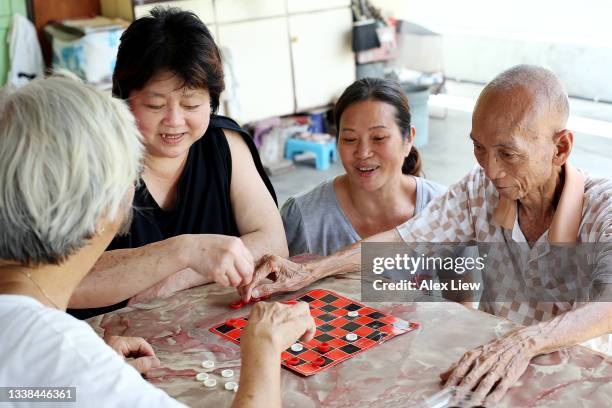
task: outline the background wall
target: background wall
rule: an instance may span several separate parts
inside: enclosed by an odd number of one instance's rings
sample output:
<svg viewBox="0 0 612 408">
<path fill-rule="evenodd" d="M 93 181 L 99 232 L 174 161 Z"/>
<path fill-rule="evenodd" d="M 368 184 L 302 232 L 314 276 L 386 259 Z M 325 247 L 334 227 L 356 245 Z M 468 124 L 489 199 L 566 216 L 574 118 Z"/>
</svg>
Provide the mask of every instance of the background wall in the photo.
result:
<svg viewBox="0 0 612 408">
<path fill-rule="evenodd" d="M 487 82 L 504 69 L 520 63 L 531 63 L 548 67 L 558 74 L 572 96 L 612 101 L 612 80 L 609 75 L 612 64 L 612 26 L 609 22 L 612 11 L 612 0 L 585 0 L 578 2 L 571 0 L 516 0 L 512 2 L 496 0 L 430 0 L 426 2 L 413 0 L 372 0 L 373 4 L 387 10 L 387 14 L 415 22 L 443 34 L 445 74 L 450 77 L 482 83 Z"/>
</svg>

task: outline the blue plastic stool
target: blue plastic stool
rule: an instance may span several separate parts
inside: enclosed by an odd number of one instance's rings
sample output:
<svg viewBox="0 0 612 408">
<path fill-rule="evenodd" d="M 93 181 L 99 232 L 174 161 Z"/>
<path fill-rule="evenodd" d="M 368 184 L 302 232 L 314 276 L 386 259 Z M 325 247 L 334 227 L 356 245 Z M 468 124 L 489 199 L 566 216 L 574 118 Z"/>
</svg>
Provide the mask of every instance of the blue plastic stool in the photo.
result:
<svg viewBox="0 0 612 408">
<path fill-rule="evenodd" d="M 310 141 L 292 138 L 286 140 L 285 153 L 285 158 L 289 160 L 293 160 L 293 156 L 296 154 L 308 151 L 315 153 L 316 157 L 316 170 L 325 170 L 329 168 L 330 164 L 330 158 L 333 162 L 337 162 L 337 154 L 336 145 L 334 141 L 327 143 L 321 143 L 314 141 Z"/>
</svg>

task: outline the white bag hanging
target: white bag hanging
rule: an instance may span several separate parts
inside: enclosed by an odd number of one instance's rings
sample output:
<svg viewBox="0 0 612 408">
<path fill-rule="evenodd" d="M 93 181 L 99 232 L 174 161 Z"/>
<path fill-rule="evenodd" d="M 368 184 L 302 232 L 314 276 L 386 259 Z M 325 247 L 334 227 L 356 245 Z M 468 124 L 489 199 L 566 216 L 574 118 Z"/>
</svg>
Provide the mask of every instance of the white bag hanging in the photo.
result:
<svg viewBox="0 0 612 408">
<path fill-rule="evenodd" d="M 40 46 L 34 25 L 25 17 L 19 14 L 14 14 L 12 19 L 10 31 L 7 37 L 7 41 L 9 44 L 9 52 L 10 68 L 7 78 L 7 84 L 15 86 L 23 86 L 36 77 L 43 76 L 45 67 Z"/>
</svg>

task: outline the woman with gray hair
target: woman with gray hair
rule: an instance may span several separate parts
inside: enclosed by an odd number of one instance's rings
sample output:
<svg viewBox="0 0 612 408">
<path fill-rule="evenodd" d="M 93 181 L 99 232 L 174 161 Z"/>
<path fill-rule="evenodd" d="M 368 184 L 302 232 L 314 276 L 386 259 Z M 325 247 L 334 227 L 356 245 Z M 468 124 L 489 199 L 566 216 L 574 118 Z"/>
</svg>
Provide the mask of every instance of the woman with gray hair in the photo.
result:
<svg viewBox="0 0 612 408">
<path fill-rule="evenodd" d="M 139 176 L 143 151 L 140 134 L 125 103 L 69 78 L 54 77 L 35 81 L 0 99 L 0 360 L 0 384 L 5 387 L 73 387 L 54 394 L 60 402 L 76 401 L 78 406 L 125 406 L 134 407 L 183 406 L 162 391 L 142 379 L 139 375 L 160 364 L 151 346 L 142 338 L 112 336 L 101 340 L 89 325 L 65 313 L 72 292 L 94 264 L 117 233 L 128 226 L 135 181 Z M 254 308 L 243 339 L 243 363 L 241 385 L 234 406 L 261 406 L 262 399 L 272 396 L 273 406 L 280 406 L 280 353 L 301 335 L 309 340 L 314 332 L 314 325 L 306 304 L 288 305 L 262 303 Z M 8 403 L 25 402 L 29 394 L 8 388 Z"/>
</svg>

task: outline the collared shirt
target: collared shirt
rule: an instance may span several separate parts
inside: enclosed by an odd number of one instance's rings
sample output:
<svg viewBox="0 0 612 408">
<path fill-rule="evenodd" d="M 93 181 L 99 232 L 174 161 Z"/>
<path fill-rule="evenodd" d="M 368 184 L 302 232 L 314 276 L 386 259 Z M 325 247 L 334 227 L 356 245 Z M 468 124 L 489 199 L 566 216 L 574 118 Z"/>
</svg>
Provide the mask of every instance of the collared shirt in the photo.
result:
<svg viewBox="0 0 612 408">
<path fill-rule="evenodd" d="M 480 309 L 523 325 L 529 325 L 549 319 L 578 306 L 580 302 L 542 302 L 535 298 L 525 299 L 524 290 L 541 291 L 554 299 L 556 295 L 578 290 L 581 283 L 563 276 L 543 276 L 542 271 L 542 262 L 554 265 L 559 260 L 551 258 L 549 243 L 577 244 L 588 243 L 595 252 L 589 256 L 590 270 L 586 287 L 593 283 L 612 284 L 612 180 L 591 177 L 578 171 L 568 163 L 564 166 L 565 176 L 563 190 L 550 227 L 533 246 L 529 247 L 518 223 L 517 203 L 500 196 L 493 183 L 486 177 L 483 169 L 478 165 L 460 181 L 449 188 L 446 194 L 435 199 L 417 216 L 396 228 L 404 242 L 484 243 L 501 244 L 509 249 L 503 253 L 517 254 L 511 247 L 523 244 L 528 250 L 518 252 L 518 256 L 498 257 L 494 262 L 499 282 L 495 287 L 497 298 L 504 302 L 481 302 Z M 595 347 L 601 351 L 612 352 L 612 336 L 606 336 L 605 345 Z M 511 268 L 519 269 L 518 274 L 510 275 L 506 272 Z M 512 294 L 521 299 L 512 302 Z"/>
</svg>

